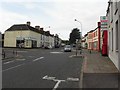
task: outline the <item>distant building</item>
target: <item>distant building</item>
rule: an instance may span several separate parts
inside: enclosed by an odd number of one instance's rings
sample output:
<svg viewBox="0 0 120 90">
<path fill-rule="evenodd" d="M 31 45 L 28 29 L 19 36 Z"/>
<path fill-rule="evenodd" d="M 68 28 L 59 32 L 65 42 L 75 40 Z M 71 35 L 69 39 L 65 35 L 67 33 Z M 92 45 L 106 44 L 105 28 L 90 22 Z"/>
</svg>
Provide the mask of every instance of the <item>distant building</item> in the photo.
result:
<svg viewBox="0 0 120 90">
<path fill-rule="evenodd" d="M 62 40 L 61 40 L 57 34 L 54 36 L 54 40 L 55 48 L 59 48 L 61 45 Z"/>
<path fill-rule="evenodd" d="M 109 0 L 108 9 L 107 10 L 108 24 L 108 55 L 111 60 L 112 60 L 116 67 L 120 70 L 120 1 L 113 2 L 112 0 Z"/>
<path fill-rule="evenodd" d="M 87 49 L 88 47 L 88 32 L 87 35 L 86 33 L 82 39 L 82 48 L 83 48 Z"/>
<path fill-rule="evenodd" d="M 93 30 L 90 31 L 89 30 L 87 39 L 88 47 L 89 50 L 94 50 L 98 51 L 102 50 L 100 48 L 101 44 L 100 39 L 101 39 L 100 35 L 101 37 L 100 32 L 100 22 L 98 22 L 98 27 Z"/>
<path fill-rule="evenodd" d="M 98 45 L 99 41 L 99 36 L 98 38 L 99 32 L 97 27 L 93 32 L 93 38 L 92 42 L 93 40 L 93 45 L 92 49 L 95 50 L 99 50 L 99 43 Z"/>
<path fill-rule="evenodd" d="M 88 32 L 88 49 L 91 50 L 93 49 L 93 31 L 95 30 L 92 30 Z"/>
</svg>

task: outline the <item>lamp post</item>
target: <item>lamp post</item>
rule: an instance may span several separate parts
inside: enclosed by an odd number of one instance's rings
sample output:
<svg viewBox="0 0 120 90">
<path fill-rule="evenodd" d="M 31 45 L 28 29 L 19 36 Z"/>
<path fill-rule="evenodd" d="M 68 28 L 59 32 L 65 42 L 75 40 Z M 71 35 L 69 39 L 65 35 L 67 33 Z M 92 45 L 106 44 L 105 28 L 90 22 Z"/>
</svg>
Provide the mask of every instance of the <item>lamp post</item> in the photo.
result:
<svg viewBox="0 0 120 90">
<path fill-rule="evenodd" d="M 76 19 L 74 20 L 77 21 L 79 24 L 80 22 L 81 28 L 81 37 L 82 35 L 82 23 Z"/>
<path fill-rule="evenodd" d="M 77 21 L 78 23 L 80 23 L 81 26 L 81 30 L 80 30 L 81 34 L 80 34 L 80 55 L 82 53 L 82 23 L 76 19 L 74 20 Z M 77 49 L 76 49 L 76 55 L 77 55 Z M 78 46 L 78 42 L 77 42 L 77 46 Z M 77 48 L 77 47 L 76 48 Z"/>
</svg>

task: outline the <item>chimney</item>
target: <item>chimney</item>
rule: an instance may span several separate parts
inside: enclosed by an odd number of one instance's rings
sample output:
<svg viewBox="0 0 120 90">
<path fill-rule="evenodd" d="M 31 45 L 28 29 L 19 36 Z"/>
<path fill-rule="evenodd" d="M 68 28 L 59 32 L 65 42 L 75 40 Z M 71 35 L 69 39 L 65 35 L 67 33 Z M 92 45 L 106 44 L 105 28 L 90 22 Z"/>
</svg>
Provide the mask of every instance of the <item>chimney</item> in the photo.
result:
<svg viewBox="0 0 120 90">
<path fill-rule="evenodd" d="M 28 25 L 30 26 L 31 22 L 28 21 L 27 24 Z"/>
<path fill-rule="evenodd" d="M 35 26 L 36 29 L 40 30 L 40 26 Z"/>
<path fill-rule="evenodd" d="M 41 31 L 43 31 L 43 28 L 40 28 Z"/>
</svg>

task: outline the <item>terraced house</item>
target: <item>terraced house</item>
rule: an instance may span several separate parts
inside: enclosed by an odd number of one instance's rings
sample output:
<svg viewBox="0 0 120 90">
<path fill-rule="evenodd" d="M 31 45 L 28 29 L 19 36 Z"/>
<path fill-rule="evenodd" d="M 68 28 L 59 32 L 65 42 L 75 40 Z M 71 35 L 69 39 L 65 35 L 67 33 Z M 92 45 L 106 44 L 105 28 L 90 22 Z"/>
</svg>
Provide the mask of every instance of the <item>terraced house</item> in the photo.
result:
<svg viewBox="0 0 120 90">
<path fill-rule="evenodd" d="M 37 48 L 45 46 L 47 46 L 51 43 L 54 43 L 54 39 L 48 31 L 43 31 L 43 28 L 40 28 L 40 26 L 35 26 L 35 28 L 29 25 L 32 23 L 28 22 L 25 24 L 16 24 L 12 26 L 8 29 L 5 31 L 4 40 L 4 47 L 17 47 L 32 48 Z M 49 40 L 49 35 L 52 39 L 53 38 L 50 43 Z"/>
<path fill-rule="evenodd" d="M 108 9 L 107 10 L 108 24 L 108 47 L 109 57 L 113 62 L 118 69 L 120 70 L 120 0 L 109 0 Z"/>
</svg>

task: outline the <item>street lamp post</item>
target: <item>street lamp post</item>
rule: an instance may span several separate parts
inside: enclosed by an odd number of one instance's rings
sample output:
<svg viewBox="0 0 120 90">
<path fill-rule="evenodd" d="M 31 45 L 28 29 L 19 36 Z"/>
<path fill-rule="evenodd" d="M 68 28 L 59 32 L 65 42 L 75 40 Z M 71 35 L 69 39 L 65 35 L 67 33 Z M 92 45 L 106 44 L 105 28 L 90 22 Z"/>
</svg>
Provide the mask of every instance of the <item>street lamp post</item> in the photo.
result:
<svg viewBox="0 0 120 90">
<path fill-rule="evenodd" d="M 74 20 L 77 21 L 79 24 L 80 22 L 81 28 L 80 33 L 81 31 L 80 40 L 80 55 L 82 52 L 82 45 L 81 47 L 82 43 L 82 23 L 76 19 Z M 76 48 L 76 53 L 77 53 L 77 49 Z M 77 45 L 78 47 L 78 43 L 77 41 Z M 77 55 L 77 54 L 76 54 L 76 55 Z"/>
<path fill-rule="evenodd" d="M 82 23 L 76 19 L 74 20 L 81 24 L 81 37 L 82 35 Z"/>
</svg>

